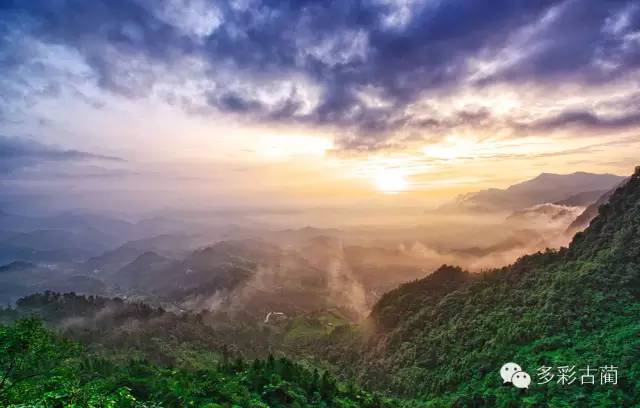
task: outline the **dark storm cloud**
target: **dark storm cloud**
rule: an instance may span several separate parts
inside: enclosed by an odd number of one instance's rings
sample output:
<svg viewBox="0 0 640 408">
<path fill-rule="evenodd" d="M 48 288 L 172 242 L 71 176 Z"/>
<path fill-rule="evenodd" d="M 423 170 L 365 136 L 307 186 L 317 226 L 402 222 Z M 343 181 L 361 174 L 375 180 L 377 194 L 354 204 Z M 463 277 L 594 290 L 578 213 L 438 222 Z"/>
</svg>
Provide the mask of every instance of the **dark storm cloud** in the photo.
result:
<svg viewBox="0 0 640 408">
<path fill-rule="evenodd" d="M 347 148 L 374 148 L 388 145 L 391 134 L 401 129 L 418 129 L 446 126 L 449 119 L 438 117 L 416 117 L 407 108 L 420 98 L 460 86 L 461 82 L 477 87 L 521 81 L 536 83 L 575 82 L 587 87 L 624 76 L 640 67 L 640 48 L 636 34 L 639 28 L 640 9 L 633 0 L 623 1 L 582 0 L 554 1 L 505 0 L 399 1 L 289 1 L 183 2 L 181 8 L 169 7 L 174 3 L 145 0 L 73 1 L 16 0 L 2 2 L 2 48 L 10 49 L 13 39 L 8 33 L 19 32 L 47 43 L 64 45 L 78 51 L 94 73 L 97 84 L 106 90 L 130 97 L 146 96 L 168 73 L 178 81 L 192 80 L 187 61 L 193 57 L 204 63 L 197 73 L 214 84 L 189 97 L 205 101 L 197 110 L 207 109 L 251 117 L 259 121 L 294 122 L 337 127 L 344 131 L 338 142 Z M 472 61 L 497 59 L 516 54 L 514 61 L 488 73 L 475 73 Z M 24 51 L 17 56 L 0 59 L 0 66 L 19 66 L 30 57 Z M 320 89 L 310 107 L 300 78 Z M 270 88 L 288 80 L 294 86 L 278 98 L 265 97 L 275 93 Z M 370 103 L 362 92 L 371 89 L 384 104 Z M 601 122 L 584 117 L 574 119 L 598 126 Z M 466 117 L 467 121 L 478 121 L 485 117 Z"/>
<path fill-rule="evenodd" d="M 124 162 L 121 158 L 96 154 L 75 150 L 65 150 L 35 142 L 36 141 L 0 136 L 0 173 L 9 173 L 15 170 L 45 162 L 75 161 L 92 160 L 118 162 Z"/>
<path fill-rule="evenodd" d="M 560 81 L 564 79 L 578 79 L 586 83 L 598 83 L 612 79 L 636 69 L 640 66 L 640 49 L 637 36 L 640 29 L 640 7 L 636 1 L 596 1 L 568 0 L 556 6 L 547 17 L 548 22 L 537 29 L 529 44 L 523 44 L 529 51 L 517 64 L 487 80 L 505 80 Z"/>
<path fill-rule="evenodd" d="M 533 123 L 521 126 L 521 128 L 529 130 L 546 131 L 550 131 L 572 127 L 594 130 L 618 130 L 640 126 L 640 111 L 623 114 L 613 115 L 601 115 L 588 111 L 568 111 L 560 114 L 533 122 Z"/>
</svg>

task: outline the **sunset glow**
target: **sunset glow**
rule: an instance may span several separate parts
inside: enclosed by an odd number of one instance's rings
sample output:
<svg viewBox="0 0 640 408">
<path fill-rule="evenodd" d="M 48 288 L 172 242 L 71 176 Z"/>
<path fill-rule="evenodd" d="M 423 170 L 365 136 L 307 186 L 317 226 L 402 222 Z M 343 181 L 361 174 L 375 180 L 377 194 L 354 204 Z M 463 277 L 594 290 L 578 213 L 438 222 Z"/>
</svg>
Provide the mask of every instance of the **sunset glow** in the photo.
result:
<svg viewBox="0 0 640 408">
<path fill-rule="evenodd" d="M 408 189 L 409 185 L 402 170 L 394 169 L 381 169 L 375 174 L 374 179 L 376 187 L 380 192 L 391 194 L 395 194 L 406 191 Z"/>
<path fill-rule="evenodd" d="M 0 407 L 295 407 L 299 408 L 520 407 L 630 407 L 640 401 L 640 92 L 640 0 L 324 0 L 0 0 Z"/>
<path fill-rule="evenodd" d="M 372 7 L 370 18 L 357 18 L 359 10 L 319 4 L 282 13 L 277 3 L 254 9 L 249 4 L 224 7 L 198 1 L 177 10 L 171 1 L 162 7 L 140 0 L 141 20 L 121 20 L 116 11 L 97 16 L 70 8 L 53 12 L 55 5 L 15 6 L 0 45 L 16 57 L 4 66 L 1 88 L 5 97 L 0 115 L 0 135 L 13 150 L 16 144 L 37 144 L 33 149 L 47 148 L 83 152 L 66 160 L 44 160 L 33 166 L 31 159 L 17 158 L 5 161 L 4 186 L 15 194 L 53 194 L 41 188 L 46 185 L 87 195 L 102 189 L 129 195 L 143 184 L 147 193 L 161 196 L 166 185 L 180 185 L 183 198 L 231 203 L 240 196 L 262 202 L 298 202 L 304 190 L 306 204 L 319 196 L 324 206 L 334 196 L 341 203 L 369 200 L 371 194 L 388 193 L 387 204 L 437 205 L 479 188 L 503 187 L 545 171 L 562 172 L 591 171 L 627 174 L 634 166 L 640 146 L 637 95 L 637 28 L 631 23 L 637 7 L 594 5 L 583 24 L 570 24 L 574 12 L 568 3 L 527 8 L 525 21 L 514 22 L 520 12 L 508 13 L 492 24 L 500 31 L 484 36 L 485 25 L 458 27 L 456 51 L 441 49 L 441 40 L 449 35 L 438 21 L 446 15 L 466 15 L 465 9 L 434 2 L 410 2 L 403 6 L 391 2 Z M 69 26 L 53 20 L 62 15 L 89 23 Z M 48 33 L 39 29 L 59 23 L 66 29 Z M 241 36 L 247 23 L 256 35 Z M 291 27 L 291 35 L 277 36 L 283 27 Z M 588 42 L 578 40 L 584 33 L 592 33 Z M 481 7 L 473 5 L 473 15 L 482 14 Z M 314 18 L 328 26 L 315 27 Z M 102 155 L 120 160 L 101 160 Z"/>
</svg>

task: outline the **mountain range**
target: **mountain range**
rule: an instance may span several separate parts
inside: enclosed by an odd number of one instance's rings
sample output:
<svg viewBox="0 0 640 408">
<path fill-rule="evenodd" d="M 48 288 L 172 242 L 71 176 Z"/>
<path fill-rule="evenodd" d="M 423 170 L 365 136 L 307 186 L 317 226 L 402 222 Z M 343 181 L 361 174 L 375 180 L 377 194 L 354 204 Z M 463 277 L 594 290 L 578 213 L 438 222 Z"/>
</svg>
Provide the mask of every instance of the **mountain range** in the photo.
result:
<svg viewBox="0 0 640 408">
<path fill-rule="evenodd" d="M 108 395 L 114 383 L 124 387 L 120 392 L 130 401 L 176 406 L 185 400 L 225 404 L 233 399 L 229 394 L 246 396 L 242 401 L 266 399 L 279 406 L 420 407 L 525 407 L 636 406 L 640 389 L 640 273 L 640 166 L 632 177 L 615 189 L 585 230 L 577 233 L 568 247 L 526 255 L 510 265 L 473 274 L 457 266 L 443 265 L 428 276 L 405 283 L 383 295 L 373 306 L 369 317 L 357 325 L 328 310 L 290 312 L 284 318 L 250 323 L 208 311 L 172 313 L 138 302 L 46 292 L 19 300 L 14 308 L 0 309 L 0 320 L 7 321 L 38 313 L 64 334 L 92 346 L 97 357 L 84 354 L 78 364 L 51 377 L 31 376 L 22 391 L 0 397 L 20 402 L 37 400 L 43 389 L 60 401 Z M 334 238 L 318 237 L 292 252 L 261 241 L 226 241 L 195 251 L 180 261 L 147 251 L 114 273 L 124 275 L 118 282 L 136 275 L 125 271 L 137 263 L 145 264 L 144 273 L 127 285 L 166 289 L 162 274 L 165 264 L 177 263 L 180 273 L 207 278 L 236 276 L 251 280 L 270 265 L 285 265 L 294 269 L 307 268 L 308 285 L 317 284 L 323 296 L 328 299 L 326 280 L 333 275 L 341 285 L 354 277 L 344 275 L 342 251 L 357 255 L 362 249 L 345 249 Z M 343 382 L 331 386 L 317 374 L 298 371 L 295 377 L 285 359 L 276 374 L 268 370 L 269 380 L 255 373 L 276 365 L 273 355 L 262 361 L 247 362 L 243 357 L 265 356 L 273 352 L 336 372 Z M 502 381 L 500 370 L 506 362 L 516 362 L 533 380 L 526 390 Z M 32 333 L 50 345 L 60 341 L 52 334 L 46 334 L 30 321 L 18 320 L 15 326 L 1 326 L 0 335 Z M 39 356 L 38 364 L 52 362 L 65 367 L 75 359 L 56 357 L 61 349 L 48 347 Z M 134 355 L 149 358 L 151 363 L 122 365 L 121 360 Z M 281 286 L 280 298 L 294 292 L 295 281 Z M 282 281 L 270 272 L 261 278 L 265 286 Z M 73 395 L 59 391 L 71 381 L 75 386 Z M 594 377 L 594 384 L 582 384 L 585 370 Z M 560 381 L 567 370 L 581 381 Z M 188 292 L 196 287 L 182 287 L 179 274 L 175 286 Z M 363 393 L 358 386 L 385 395 Z M 331 403 L 310 403 L 331 397 Z M 14 264 L 16 271 L 29 265 Z M 547 382 L 541 373 L 553 375 Z M 245 380 L 228 383 L 237 376 Z M 97 384 L 95 378 L 109 379 Z"/>
<path fill-rule="evenodd" d="M 624 180 L 624 177 L 610 174 L 598 174 L 583 172 L 577 172 L 570 174 L 563 174 L 543 173 L 532 179 L 510 186 L 505 189 L 498 189 L 494 188 L 466 194 L 457 197 L 455 201 L 442 208 L 451 210 L 480 211 L 512 211 L 546 203 L 554 203 L 573 206 L 586 206 L 594 202 L 603 194 L 612 189 Z"/>
<path fill-rule="evenodd" d="M 169 218 L 153 217 L 137 222 L 130 222 L 108 216 L 77 212 L 45 217 L 26 217 L 2 213 L 0 220 L 0 264 L 7 264 L 1 277 L 0 301 L 10 303 L 21 297 L 40 290 L 72 291 L 94 295 L 121 296 L 181 310 L 219 309 L 247 314 L 253 319 L 263 319 L 268 312 L 302 313 L 321 308 L 335 308 L 353 320 L 362 318 L 383 293 L 404 282 L 426 275 L 440 263 L 458 263 L 477 270 L 512 261 L 527 252 L 564 245 L 575 232 L 583 229 L 594 216 L 598 205 L 605 203 L 611 190 L 601 190 L 624 179 L 618 176 L 583 173 L 557 175 L 545 174 L 503 190 L 490 190 L 468 195 L 465 202 L 496 201 L 487 197 L 501 197 L 503 203 L 525 205 L 540 201 L 544 203 L 513 210 L 503 223 L 488 229 L 471 224 L 459 228 L 457 235 L 450 226 L 450 239 L 430 231 L 393 229 L 386 233 L 372 233 L 372 229 L 350 230 L 305 227 L 300 229 L 270 230 L 231 226 L 211 226 L 204 222 L 193 232 L 189 222 L 182 224 Z M 482 240 L 471 240 L 471 235 L 482 235 Z M 458 233 L 470 238 L 460 241 Z"/>
<path fill-rule="evenodd" d="M 615 190 L 585 231 L 576 234 L 569 247 L 525 256 L 512 265 L 475 275 L 470 274 L 457 267 L 444 266 L 424 279 L 402 285 L 384 295 L 374 307 L 369 321 L 373 330 L 362 344 L 348 347 L 362 350 L 355 364 L 352 359 L 348 366 L 355 367 L 354 374 L 370 386 L 429 401 L 436 406 L 580 406 L 634 406 L 640 392 L 640 323 L 637 318 L 640 312 L 640 166 L 627 182 Z M 582 369 L 589 366 L 601 372 L 606 365 L 621 369 L 616 386 L 570 387 L 558 381 L 544 382 L 538 375 L 546 366 L 555 373 L 564 366 Z M 501 366 L 508 361 L 516 361 L 537 380 L 525 393 L 514 387 L 504 387 L 498 374 Z"/>
</svg>

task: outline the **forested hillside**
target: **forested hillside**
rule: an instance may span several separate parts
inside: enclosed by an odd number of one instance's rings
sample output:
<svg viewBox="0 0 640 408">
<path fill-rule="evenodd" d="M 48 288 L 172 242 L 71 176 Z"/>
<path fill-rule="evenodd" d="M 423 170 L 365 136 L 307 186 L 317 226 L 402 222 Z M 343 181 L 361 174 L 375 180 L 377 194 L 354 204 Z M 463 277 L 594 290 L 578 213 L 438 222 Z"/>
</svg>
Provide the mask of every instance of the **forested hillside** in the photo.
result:
<svg viewBox="0 0 640 408">
<path fill-rule="evenodd" d="M 90 354 L 79 344 L 62 338 L 43 327 L 37 318 L 19 320 L 10 325 L 0 326 L 0 406 L 21 407 L 177 407 L 264 407 L 388 407 L 399 406 L 394 401 L 363 391 L 353 383 L 338 382 L 331 374 L 308 368 L 284 358 L 247 361 L 237 359 L 190 367 L 163 366 L 151 363 L 143 359 L 131 359 L 126 362 L 119 362 Z"/>
<path fill-rule="evenodd" d="M 315 341 L 336 330 L 341 331 L 349 324 L 336 310 L 322 310 L 293 317 L 275 318 L 268 322 L 260 323 L 251 322 L 238 316 L 217 312 L 175 313 L 140 302 L 126 301 L 122 299 L 47 292 L 21 298 L 14 307 L 0 308 L 0 324 L 35 316 L 41 319 L 46 326 L 56 329 L 59 334 L 87 346 L 89 351 L 124 361 L 134 358 L 143 358 L 162 365 L 180 365 L 189 366 L 236 358 L 248 359 L 265 358 L 270 354 L 281 356 L 311 357 L 315 349 Z"/>
<path fill-rule="evenodd" d="M 634 406 L 640 395 L 640 242 L 640 167 L 630 180 L 616 191 L 585 232 L 577 234 L 569 248 L 526 256 L 511 266 L 486 272 L 473 279 L 457 268 L 445 267 L 423 280 L 404 285 L 384 296 L 374 308 L 371 318 L 376 327 L 375 335 L 369 339 L 354 371 L 365 384 L 397 393 L 433 401 L 434 406 L 508 406 L 535 405 L 561 407 L 586 406 Z M 575 366 L 576 371 L 587 366 L 597 367 L 616 366 L 620 373 L 617 384 L 561 384 L 555 380 L 537 385 L 536 371 L 542 367 Z M 532 375 L 534 382 L 526 392 L 503 384 L 498 374 L 501 365 L 510 361 L 516 362 Z"/>
<path fill-rule="evenodd" d="M 434 407 L 599 406 L 632 407 L 640 394 L 640 238 L 640 167 L 627 183 L 617 190 L 587 230 L 576 235 L 569 248 L 526 256 L 511 266 L 475 274 L 447 264 L 423 279 L 404 284 L 382 296 L 364 325 L 349 325 L 338 313 L 327 310 L 251 325 L 213 312 L 172 313 L 137 302 L 48 292 L 29 296 L 0 311 L 0 404 L 12 406 L 174 407 L 191 406 L 216 407 L 308 407 Z M 498 371 L 504 363 L 514 361 L 534 379 L 528 390 L 503 384 Z M 559 375 L 545 382 L 541 368 L 574 367 L 576 379 L 570 383 L 559 381 Z M 616 383 L 599 383 L 599 373 L 606 366 L 616 367 Z M 581 370 L 591 366 L 595 384 L 582 384 Z M 48 331 L 33 315 L 38 315 L 57 332 Z"/>
</svg>

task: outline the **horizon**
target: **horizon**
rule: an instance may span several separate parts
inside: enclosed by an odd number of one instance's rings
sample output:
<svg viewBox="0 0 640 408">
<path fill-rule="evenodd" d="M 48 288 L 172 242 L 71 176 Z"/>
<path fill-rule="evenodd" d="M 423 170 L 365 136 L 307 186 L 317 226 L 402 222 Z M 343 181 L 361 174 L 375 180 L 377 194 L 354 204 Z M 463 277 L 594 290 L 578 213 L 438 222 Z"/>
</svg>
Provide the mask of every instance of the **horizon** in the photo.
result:
<svg viewBox="0 0 640 408">
<path fill-rule="evenodd" d="M 640 0 L 1 0 L 0 9 L 0 407 L 356 407 L 363 408 L 636 406 L 640 400 L 640 21 Z"/>
<path fill-rule="evenodd" d="M 640 74 L 636 21 L 639 11 L 631 0 L 614 5 L 592 2 L 577 8 L 571 0 L 532 5 L 505 3 L 500 13 L 488 12 L 496 7 L 478 2 L 466 3 L 370 1 L 351 5 L 330 4 L 190 1 L 179 7 L 172 1 L 123 0 L 113 3 L 76 6 L 69 3 L 9 2 L 0 10 L 3 26 L 0 41 L 4 78 L 0 83 L 0 184 L 4 195 L 47 201 L 52 208 L 74 200 L 88 208 L 108 206 L 101 196 L 109 197 L 111 210 L 208 207 L 212 201 L 219 207 L 246 205 L 347 208 L 364 204 L 377 207 L 438 206 L 461 194 L 495 187 L 503 188 L 546 172 L 566 174 L 579 171 L 628 175 L 638 160 L 630 152 L 640 150 L 637 78 Z"/>
<path fill-rule="evenodd" d="M 566 174 L 543 172 L 533 177 L 500 187 L 492 186 L 485 189 L 466 191 L 438 202 L 427 204 L 419 202 L 397 202 L 375 203 L 363 201 L 350 206 L 330 204 L 298 205 L 294 204 L 286 205 L 276 203 L 268 204 L 240 205 L 233 203 L 226 205 L 214 205 L 207 206 L 199 204 L 188 206 L 169 206 L 145 209 L 140 211 L 94 206 L 54 206 L 50 201 L 46 201 L 29 209 L 34 201 L 33 197 L 11 198 L 6 201 L 0 201 L 0 214 L 23 216 L 49 216 L 70 214 L 105 215 L 125 219 L 129 221 L 146 219 L 156 217 L 182 215 L 186 217 L 227 214 L 296 214 L 308 212 L 318 212 L 337 211 L 343 213 L 365 212 L 370 213 L 392 213 L 404 210 L 419 211 L 424 214 L 435 213 L 455 215 L 460 215 L 456 208 L 446 209 L 451 205 L 464 198 L 488 191 L 505 191 L 510 188 L 538 180 L 544 176 L 557 176 L 561 178 L 576 175 L 599 176 L 609 176 L 618 177 L 622 179 L 629 176 L 610 173 L 594 173 L 583 171 L 577 171 Z M 323 228 L 311 223 L 298 226 L 297 228 Z M 15 206 L 27 205 L 27 207 L 20 209 Z M 328 228 L 334 228 L 339 226 L 333 225 Z"/>
</svg>

